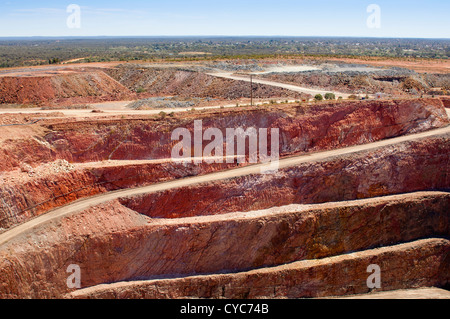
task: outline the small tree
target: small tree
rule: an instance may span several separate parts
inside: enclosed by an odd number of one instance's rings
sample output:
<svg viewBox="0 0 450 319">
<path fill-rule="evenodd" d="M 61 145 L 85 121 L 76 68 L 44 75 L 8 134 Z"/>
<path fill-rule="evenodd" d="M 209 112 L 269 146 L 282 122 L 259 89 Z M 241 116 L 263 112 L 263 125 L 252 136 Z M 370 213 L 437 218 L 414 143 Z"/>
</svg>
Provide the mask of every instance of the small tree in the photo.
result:
<svg viewBox="0 0 450 319">
<path fill-rule="evenodd" d="M 328 100 L 335 100 L 336 98 L 335 94 L 331 93 L 326 93 L 325 95 L 325 99 Z"/>
<path fill-rule="evenodd" d="M 54 59 L 49 59 L 49 64 L 58 64 L 62 61 L 58 58 L 52 58 Z"/>
<path fill-rule="evenodd" d="M 323 100 L 323 96 L 320 94 L 318 94 L 314 97 L 316 101 L 322 101 Z"/>
</svg>

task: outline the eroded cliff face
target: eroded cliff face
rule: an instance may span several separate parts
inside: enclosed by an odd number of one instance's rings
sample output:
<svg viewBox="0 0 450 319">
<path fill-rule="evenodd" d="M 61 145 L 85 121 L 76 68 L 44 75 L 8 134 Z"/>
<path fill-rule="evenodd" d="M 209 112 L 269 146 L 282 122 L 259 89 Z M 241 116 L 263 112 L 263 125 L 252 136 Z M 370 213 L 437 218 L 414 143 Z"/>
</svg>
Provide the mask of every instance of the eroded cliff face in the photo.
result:
<svg viewBox="0 0 450 319">
<path fill-rule="evenodd" d="M 226 215 L 174 220 L 154 220 L 121 206 L 117 201 L 106 203 L 76 214 L 43 225 L 3 246 L 0 252 L 0 273 L 3 280 L 0 284 L 0 297 L 5 298 L 19 298 L 24 296 L 41 298 L 60 297 L 71 291 L 66 284 L 67 276 L 66 269 L 71 264 L 78 264 L 82 270 L 82 288 L 101 284 L 166 276 L 181 276 L 253 269 L 256 273 L 265 271 L 261 267 L 278 266 L 304 260 L 317 259 L 434 236 L 449 236 L 449 216 L 447 212 L 450 199 L 448 193 L 430 193 L 411 194 L 359 201 L 327 204 L 310 207 L 296 205 L 249 213 L 235 213 Z M 419 280 L 442 285 L 448 280 L 448 273 L 442 272 L 442 267 L 448 267 L 449 243 L 442 242 L 422 250 L 420 246 L 403 250 L 400 261 L 382 263 L 394 272 L 389 274 L 389 278 L 405 275 L 401 281 L 385 281 L 386 287 L 399 288 L 398 282 L 406 285 Z M 312 271 L 320 277 L 326 277 L 325 283 L 334 283 L 329 285 L 309 286 L 303 283 L 306 295 L 330 295 L 338 289 L 351 288 L 361 276 L 342 273 L 346 268 L 340 268 L 343 257 L 335 262 L 324 260 L 306 263 L 323 266 Z M 187 290 L 177 290 L 179 283 L 163 283 L 168 287 L 167 297 L 194 296 Z M 348 266 L 366 269 L 370 263 L 363 264 L 353 255 L 348 258 Z M 238 296 L 239 285 L 235 282 L 228 287 L 226 297 Z M 416 274 L 404 275 L 410 272 L 409 264 L 414 262 L 418 269 Z M 279 285 L 280 289 L 297 281 L 285 278 L 286 282 Z M 278 278 L 274 283 L 282 279 L 282 273 L 275 271 L 272 275 Z M 428 261 L 420 267 L 413 260 Z M 215 297 L 204 292 L 197 297 Z M 195 283 L 192 293 L 202 288 Z M 301 270 L 306 277 L 312 276 L 307 270 Z M 243 275 L 246 280 L 257 280 L 248 275 Z M 281 289 L 275 296 L 284 296 Z M 216 281 L 208 279 L 208 286 Z M 325 273 L 334 267 L 334 272 Z M 425 273 L 432 268 L 433 273 Z M 360 283 L 356 292 L 360 292 Z"/>
</svg>

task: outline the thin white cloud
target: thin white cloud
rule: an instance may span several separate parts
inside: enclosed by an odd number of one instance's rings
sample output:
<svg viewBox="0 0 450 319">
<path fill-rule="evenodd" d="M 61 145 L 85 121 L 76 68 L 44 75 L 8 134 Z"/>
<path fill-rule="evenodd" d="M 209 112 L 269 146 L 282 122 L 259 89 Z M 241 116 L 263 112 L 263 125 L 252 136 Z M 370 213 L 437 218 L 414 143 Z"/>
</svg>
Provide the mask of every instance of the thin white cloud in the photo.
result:
<svg viewBox="0 0 450 319">
<path fill-rule="evenodd" d="M 55 8 L 32 8 L 28 9 L 17 9 L 13 10 L 13 13 L 24 14 L 59 14 L 64 13 L 67 11 L 65 9 Z"/>
<path fill-rule="evenodd" d="M 121 8 L 97 8 L 85 6 L 81 6 L 82 14 L 99 15 L 124 14 L 143 14 L 148 13 L 142 10 L 132 10 Z M 12 11 L 12 15 L 30 15 L 35 14 L 46 15 L 67 14 L 65 6 L 64 8 L 38 8 L 16 9 Z"/>
<path fill-rule="evenodd" d="M 91 7 L 83 6 L 81 7 L 82 13 L 96 15 L 100 15 L 121 14 L 144 14 L 148 12 L 141 10 L 132 10 L 121 8 L 97 8 Z"/>
</svg>

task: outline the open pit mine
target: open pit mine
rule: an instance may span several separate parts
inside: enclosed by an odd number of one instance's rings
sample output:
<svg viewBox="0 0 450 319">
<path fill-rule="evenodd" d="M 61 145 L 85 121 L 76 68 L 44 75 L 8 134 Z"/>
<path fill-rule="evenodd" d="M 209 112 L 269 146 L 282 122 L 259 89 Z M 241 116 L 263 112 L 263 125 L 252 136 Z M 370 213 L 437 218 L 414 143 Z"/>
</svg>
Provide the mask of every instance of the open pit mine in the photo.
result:
<svg viewBox="0 0 450 319">
<path fill-rule="evenodd" d="M 147 67 L 125 64 L 114 65 L 17 69 L 0 74 L 0 213 L 0 298 L 77 298 L 162 299 L 183 298 L 241 299 L 254 298 L 310 298 L 363 296 L 410 291 L 438 291 L 447 297 L 450 277 L 450 141 L 449 98 L 411 97 L 359 100 L 345 99 L 351 90 L 346 87 L 343 99 L 323 102 L 307 102 L 316 88 L 294 87 L 305 75 L 275 83 L 284 75 L 263 75 L 253 83 L 251 97 L 261 104 L 247 105 L 241 100 L 250 98 L 248 80 L 242 75 L 231 75 L 197 64 L 191 68 L 167 66 Z M 173 132 L 180 127 L 195 136 L 195 122 L 201 120 L 203 138 L 212 128 L 223 133 L 215 148 L 227 149 L 227 129 L 279 130 L 277 170 L 261 173 L 262 164 L 237 161 L 208 161 L 194 156 L 188 161 L 174 161 L 171 153 L 179 141 L 173 139 Z M 154 109 L 145 105 L 163 96 L 181 107 Z M 200 147 L 206 149 L 213 139 L 204 138 Z M 379 270 L 379 279 L 371 282 L 374 270 Z M 35 108 L 16 108 L 31 103 Z"/>
</svg>

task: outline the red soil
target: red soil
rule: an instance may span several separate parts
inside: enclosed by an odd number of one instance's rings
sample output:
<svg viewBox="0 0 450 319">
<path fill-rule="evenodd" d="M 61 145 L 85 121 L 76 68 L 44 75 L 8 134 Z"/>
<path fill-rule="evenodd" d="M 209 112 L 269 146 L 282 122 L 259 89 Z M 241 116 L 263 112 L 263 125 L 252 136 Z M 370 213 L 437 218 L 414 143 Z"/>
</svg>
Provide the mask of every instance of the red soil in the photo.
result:
<svg viewBox="0 0 450 319">
<path fill-rule="evenodd" d="M 102 72 L 78 72 L 50 75 L 13 77 L 9 76 L 0 77 L 0 104 L 53 104 L 66 105 L 78 103 L 88 103 L 106 101 L 124 100 L 134 96 L 129 90 Z"/>
</svg>

